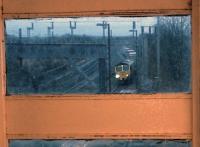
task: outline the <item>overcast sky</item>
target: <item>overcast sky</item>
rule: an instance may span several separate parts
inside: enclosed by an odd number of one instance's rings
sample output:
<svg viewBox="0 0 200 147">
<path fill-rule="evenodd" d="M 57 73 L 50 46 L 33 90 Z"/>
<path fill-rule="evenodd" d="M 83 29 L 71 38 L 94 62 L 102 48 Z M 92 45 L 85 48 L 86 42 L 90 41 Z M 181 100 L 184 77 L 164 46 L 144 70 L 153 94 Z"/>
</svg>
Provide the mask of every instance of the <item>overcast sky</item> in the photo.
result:
<svg viewBox="0 0 200 147">
<path fill-rule="evenodd" d="M 6 20 L 6 28 L 7 34 L 18 36 L 18 32 L 19 28 L 22 28 L 22 36 L 25 37 L 27 36 L 27 27 L 31 27 L 31 24 L 33 21 L 34 25 L 34 29 L 35 30 L 31 31 L 31 36 L 47 36 L 47 26 L 51 26 L 51 22 L 54 22 L 54 35 L 58 35 L 70 34 L 70 30 L 69 23 L 71 21 L 76 21 L 77 23 L 77 28 L 74 32 L 74 34 L 81 35 L 83 35 L 102 36 L 102 27 L 96 26 L 97 23 L 102 23 L 100 22 L 105 21 L 109 23 L 111 27 L 113 36 L 128 36 L 132 34 L 128 31 L 132 28 L 132 22 L 135 21 L 136 23 L 136 27 L 139 31 L 141 26 L 151 26 L 155 24 L 157 19 L 155 18 L 157 17 L 84 17 L 80 18 L 63 18 L 43 19 L 26 19 L 10 20 Z"/>
</svg>

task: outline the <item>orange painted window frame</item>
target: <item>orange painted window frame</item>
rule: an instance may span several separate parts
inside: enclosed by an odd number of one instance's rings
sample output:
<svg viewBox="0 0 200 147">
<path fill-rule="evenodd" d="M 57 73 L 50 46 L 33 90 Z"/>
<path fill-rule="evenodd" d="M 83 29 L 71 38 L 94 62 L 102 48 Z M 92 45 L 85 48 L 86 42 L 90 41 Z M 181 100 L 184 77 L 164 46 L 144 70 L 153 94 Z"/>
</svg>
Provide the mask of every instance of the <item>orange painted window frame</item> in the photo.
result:
<svg viewBox="0 0 200 147">
<path fill-rule="evenodd" d="M 0 12 L 1 17 L 0 22 L 0 34 L 1 44 L 0 61 L 0 95 L 0 146 L 7 147 L 8 143 L 8 139 L 68 139 L 72 138 L 79 139 L 103 139 L 101 138 L 111 139 L 193 139 L 193 147 L 200 147 L 200 93 L 200 73 L 199 68 L 200 64 L 199 27 L 199 0 L 190 1 L 176 0 L 147 0 L 97 0 L 93 1 L 89 0 L 87 2 L 80 0 L 36 0 L 32 1 L 22 0 L 0 0 L 1 9 Z M 164 15 L 183 15 L 186 14 L 192 14 L 192 94 L 177 93 L 173 94 L 134 95 L 86 95 L 42 96 L 6 96 L 5 71 L 5 57 L 4 34 L 4 20 L 11 18 L 28 18 L 49 17 L 82 16 L 108 16 L 112 15 L 123 16 L 141 16 Z"/>
</svg>

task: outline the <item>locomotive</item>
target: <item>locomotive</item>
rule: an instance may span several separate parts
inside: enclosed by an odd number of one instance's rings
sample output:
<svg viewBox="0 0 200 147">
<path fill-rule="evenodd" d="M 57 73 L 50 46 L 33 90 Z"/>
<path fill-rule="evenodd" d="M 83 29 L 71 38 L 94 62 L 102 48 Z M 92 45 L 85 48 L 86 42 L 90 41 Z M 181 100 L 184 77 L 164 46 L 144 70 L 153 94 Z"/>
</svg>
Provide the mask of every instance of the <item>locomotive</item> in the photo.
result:
<svg viewBox="0 0 200 147">
<path fill-rule="evenodd" d="M 115 77 L 119 82 L 120 83 L 129 84 L 133 82 L 133 75 L 134 73 L 133 62 L 129 61 L 123 61 L 125 62 L 121 62 L 116 65 L 115 66 Z"/>
</svg>

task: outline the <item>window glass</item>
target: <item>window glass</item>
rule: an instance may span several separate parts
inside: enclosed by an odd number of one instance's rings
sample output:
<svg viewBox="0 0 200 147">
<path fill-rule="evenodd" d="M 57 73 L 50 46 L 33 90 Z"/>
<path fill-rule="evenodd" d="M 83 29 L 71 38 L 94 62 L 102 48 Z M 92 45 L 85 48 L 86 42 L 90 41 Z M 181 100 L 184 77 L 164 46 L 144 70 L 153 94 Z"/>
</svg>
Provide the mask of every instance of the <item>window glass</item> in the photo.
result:
<svg viewBox="0 0 200 147">
<path fill-rule="evenodd" d="M 127 65 L 123 65 L 123 71 L 129 71 L 129 67 L 131 66 Z"/>
<path fill-rule="evenodd" d="M 74 94 L 121 93 L 146 93 L 169 92 L 190 92 L 191 71 L 191 25 L 190 16 L 172 16 L 162 17 L 91 17 L 69 18 L 24 19 L 10 20 L 6 20 L 5 24 L 6 28 L 6 52 L 7 84 L 7 95 L 18 94 Z M 123 64 L 123 72 L 121 70 Z"/>
<path fill-rule="evenodd" d="M 116 65 L 116 71 L 118 72 L 123 70 L 122 65 L 118 65 L 117 67 Z"/>
<path fill-rule="evenodd" d="M 48 141 L 42 140 L 11 140 L 9 146 L 10 147 L 166 147 L 191 147 L 191 141 L 183 140 L 61 140 Z"/>
</svg>

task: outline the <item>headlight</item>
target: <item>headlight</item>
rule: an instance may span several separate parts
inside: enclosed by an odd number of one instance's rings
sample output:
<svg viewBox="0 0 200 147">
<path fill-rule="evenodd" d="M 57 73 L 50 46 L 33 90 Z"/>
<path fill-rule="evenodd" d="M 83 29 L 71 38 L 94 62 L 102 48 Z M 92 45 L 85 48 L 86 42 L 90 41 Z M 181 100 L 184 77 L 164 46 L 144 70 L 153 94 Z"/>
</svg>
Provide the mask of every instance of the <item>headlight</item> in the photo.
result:
<svg viewBox="0 0 200 147">
<path fill-rule="evenodd" d="M 121 77 L 120 76 L 119 74 L 115 74 L 117 75 L 115 76 L 117 79 Z"/>
</svg>

